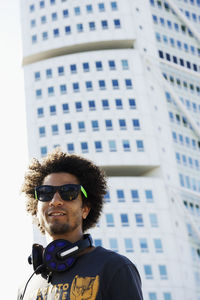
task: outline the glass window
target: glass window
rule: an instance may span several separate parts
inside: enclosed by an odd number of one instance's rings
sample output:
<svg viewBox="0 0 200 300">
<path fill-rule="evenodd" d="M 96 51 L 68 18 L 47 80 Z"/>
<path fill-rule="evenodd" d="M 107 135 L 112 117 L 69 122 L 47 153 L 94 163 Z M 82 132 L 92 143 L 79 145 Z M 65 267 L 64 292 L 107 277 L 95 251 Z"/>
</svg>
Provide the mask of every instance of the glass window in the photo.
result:
<svg viewBox="0 0 200 300">
<path fill-rule="evenodd" d="M 80 15 L 81 13 L 80 7 L 78 6 L 79 7 L 74 7 L 74 14 L 76 15 Z"/>
<path fill-rule="evenodd" d="M 164 299 L 165 300 L 172 300 L 171 293 L 163 293 Z"/>
<path fill-rule="evenodd" d="M 89 110 L 92 111 L 96 110 L 96 105 L 94 100 L 89 100 L 88 102 Z"/>
<path fill-rule="evenodd" d="M 82 153 L 87 153 L 88 151 L 88 143 L 86 142 L 81 142 L 81 147 Z"/>
<path fill-rule="evenodd" d="M 75 108 L 77 112 L 83 111 L 82 110 L 82 103 L 80 102 L 75 102 Z"/>
<path fill-rule="evenodd" d="M 73 89 L 73 93 L 74 91 L 75 93 L 80 91 L 79 87 L 79 83 L 77 82 L 76 82 L 72 84 Z"/>
<path fill-rule="evenodd" d="M 32 28 L 36 26 L 36 21 L 37 20 L 33 19 L 30 21 L 30 25 Z"/>
<path fill-rule="evenodd" d="M 131 150 L 129 140 L 122 140 L 123 149 L 124 151 L 129 152 Z"/>
<path fill-rule="evenodd" d="M 79 132 L 84 132 L 85 130 L 85 122 L 84 121 L 80 121 L 79 120 L 78 125 Z"/>
<path fill-rule="evenodd" d="M 149 251 L 148 248 L 147 239 L 145 238 L 140 238 L 139 240 L 141 252 L 148 252 Z"/>
<path fill-rule="evenodd" d="M 125 249 L 127 253 L 132 253 L 134 251 L 133 248 L 133 243 L 131 238 L 125 238 L 124 241 L 125 245 Z"/>
<path fill-rule="evenodd" d="M 159 253 L 163 252 L 162 242 L 161 239 L 154 239 L 154 244 L 155 250 L 158 254 Z"/>
<path fill-rule="evenodd" d="M 64 125 L 65 129 L 65 133 L 71 133 L 72 132 L 72 128 L 71 123 L 65 123 Z"/>
<path fill-rule="evenodd" d="M 135 214 L 136 225 L 139 227 L 143 227 L 144 225 L 143 218 L 142 214 Z"/>
<path fill-rule="evenodd" d="M 71 64 L 73 65 L 70 65 L 70 70 L 72 74 L 77 73 L 77 68 L 75 64 Z"/>
<path fill-rule="evenodd" d="M 119 83 L 117 79 L 113 79 L 115 80 L 112 80 L 112 83 L 113 89 L 119 89 Z"/>
<path fill-rule="evenodd" d="M 65 18 L 69 17 L 69 13 L 68 9 L 64 9 L 66 10 L 63 10 L 63 17 Z"/>
<path fill-rule="evenodd" d="M 83 71 L 85 72 L 89 72 L 90 71 L 89 64 L 90 63 L 86 62 L 82 64 L 83 66 Z"/>
<path fill-rule="evenodd" d="M 35 81 L 37 81 L 41 79 L 40 72 L 38 71 L 39 72 L 35 72 L 34 75 Z"/>
<path fill-rule="evenodd" d="M 104 12 L 105 11 L 105 7 L 104 3 L 98 3 L 98 8 L 100 12 Z"/>
<path fill-rule="evenodd" d="M 129 108 L 132 109 L 136 109 L 136 103 L 135 99 L 129 99 Z"/>
<path fill-rule="evenodd" d="M 41 107 L 37 109 L 37 116 L 40 117 L 44 117 L 44 109 Z"/>
<path fill-rule="evenodd" d="M 98 71 L 102 71 L 103 70 L 102 63 L 101 61 L 98 61 L 94 64 L 96 64 L 96 70 Z"/>
<path fill-rule="evenodd" d="M 42 96 L 42 90 L 41 89 L 37 89 L 35 92 L 36 96 L 36 98 L 41 98 Z"/>
<path fill-rule="evenodd" d="M 118 10 L 117 3 L 116 1 L 112 1 L 111 4 L 111 9 L 114 11 Z"/>
<path fill-rule="evenodd" d="M 116 152 L 117 150 L 116 146 L 116 142 L 113 140 L 109 140 L 108 143 L 109 147 L 109 151 L 112 152 Z"/>
<path fill-rule="evenodd" d="M 59 66 L 58 69 L 58 74 L 59 76 L 63 76 L 64 74 L 64 67 L 63 66 Z"/>
<path fill-rule="evenodd" d="M 152 269 L 151 265 L 144 265 L 144 270 L 146 279 L 153 279 L 153 276 Z"/>
<path fill-rule="evenodd" d="M 127 89 L 132 89 L 133 88 L 132 81 L 131 79 L 125 79 L 125 84 Z"/>
<path fill-rule="evenodd" d="M 40 152 L 42 157 L 46 156 L 47 152 L 47 148 L 48 147 L 44 146 L 40 148 Z"/>
<path fill-rule="evenodd" d="M 41 19 L 41 24 L 45 24 L 47 21 L 47 20 L 46 16 L 41 16 L 40 21 Z"/>
<path fill-rule="evenodd" d="M 59 37 L 59 29 L 57 28 L 55 29 L 53 29 L 53 33 L 54 37 Z"/>
<path fill-rule="evenodd" d="M 126 130 L 127 129 L 126 126 L 126 120 L 124 119 L 119 119 L 119 124 L 120 130 Z"/>
<path fill-rule="evenodd" d="M 87 92 L 88 91 L 92 91 L 93 89 L 92 81 L 86 81 L 85 84 Z"/>
<path fill-rule="evenodd" d="M 119 202 L 124 202 L 125 200 L 124 191 L 120 189 L 120 190 L 115 191 L 117 192 L 118 203 Z"/>
<path fill-rule="evenodd" d="M 58 19 L 57 14 L 58 13 L 54 12 L 51 14 L 52 20 L 52 21 L 56 21 Z"/>
<path fill-rule="evenodd" d="M 106 85 L 105 80 L 100 80 L 98 81 L 100 90 L 105 90 L 106 89 Z"/>
<path fill-rule="evenodd" d="M 94 243 L 95 247 L 102 246 L 102 240 L 100 239 L 94 239 Z"/>
<path fill-rule="evenodd" d="M 139 195 L 138 190 L 131 190 L 131 195 L 133 203 L 134 202 L 139 202 Z"/>
<path fill-rule="evenodd" d="M 134 130 L 140 130 L 140 123 L 139 119 L 133 119 L 132 121 Z"/>
<path fill-rule="evenodd" d="M 165 265 L 159 265 L 159 271 L 161 280 L 162 279 L 167 279 L 168 278 L 167 274 L 167 270 Z"/>
<path fill-rule="evenodd" d="M 47 92 L 48 92 L 48 96 L 53 96 L 54 94 L 54 87 L 48 87 Z"/>
<path fill-rule="evenodd" d="M 86 5 L 86 12 L 88 13 L 92 13 L 93 12 L 93 8 L 92 5 L 88 4 L 90 5 Z"/>
<path fill-rule="evenodd" d="M 117 239 L 115 238 L 110 238 L 109 241 L 110 247 L 112 251 L 118 252 L 118 246 Z"/>
<path fill-rule="evenodd" d="M 118 19 L 114 19 L 113 23 L 114 21 L 114 27 L 116 28 L 120 28 L 121 26 L 120 20 Z"/>
<path fill-rule="evenodd" d="M 65 26 L 65 34 L 69 35 L 70 33 L 71 35 L 71 28 L 68 24 L 68 26 Z"/>
<path fill-rule="evenodd" d="M 107 130 L 113 130 L 112 121 L 113 120 L 105 120 L 106 131 Z"/>
<path fill-rule="evenodd" d="M 108 29 L 108 24 L 107 20 L 102 20 L 101 23 L 102 29 Z"/>
<path fill-rule="evenodd" d="M 153 195 L 152 190 L 145 190 L 145 194 L 147 202 L 153 202 Z"/>
<path fill-rule="evenodd" d="M 152 227 L 158 227 L 158 223 L 157 216 L 155 213 L 153 213 L 149 214 L 149 216 L 150 222 Z"/>
<path fill-rule="evenodd" d="M 104 99 L 100 102 L 102 102 L 102 107 L 104 110 L 108 110 L 109 108 L 109 101 L 106 99 Z"/>
<path fill-rule="evenodd" d="M 52 69 L 47 69 L 46 72 L 46 77 L 48 78 L 52 78 Z"/>
<path fill-rule="evenodd" d="M 96 152 L 102 152 L 102 145 L 101 141 L 95 141 L 94 144 L 95 144 L 95 148 Z"/>
<path fill-rule="evenodd" d="M 98 120 L 92 120 L 91 123 L 93 132 L 94 131 L 98 131 L 99 129 L 99 125 Z"/>
<path fill-rule="evenodd" d="M 108 190 L 104 196 L 105 203 L 106 202 L 110 202 L 110 194 Z"/>
<path fill-rule="evenodd" d="M 44 126 L 40 127 L 39 128 L 39 135 L 40 137 L 44 137 L 46 135 L 46 131 Z"/>
<path fill-rule="evenodd" d="M 52 131 L 52 135 L 58 135 L 59 131 L 58 130 L 58 126 L 59 125 L 55 124 L 51 126 Z"/>
<path fill-rule="evenodd" d="M 51 105 L 49 108 L 50 112 L 50 115 L 56 115 L 56 106 L 55 105 Z"/>
<path fill-rule="evenodd" d="M 142 140 L 136 140 L 137 151 L 142 152 L 144 151 L 144 145 Z"/>
<path fill-rule="evenodd" d="M 157 296 L 156 293 L 152 292 L 150 292 L 149 295 L 149 300 L 157 300 Z"/>
<path fill-rule="evenodd" d="M 83 32 L 83 24 L 79 23 L 80 24 L 76 24 L 77 30 L 79 32 Z"/>
<path fill-rule="evenodd" d="M 74 144 L 72 143 L 68 143 L 67 145 L 67 149 L 68 153 L 74 153 Z"/>
<path fill-rule="evenodd" d="M 90 31 L 92 31 L 96 29 L 95 24 L 95 22 L 89 22 L 89 27 Z"/>
<path fill-rule="evenodd" d="M 37 35 L 33 35 L 32 38 L 32 42 L 33 44 L 37 42 Z"/>
<path fill-rule="evenodd" d="M 120 214 L 121 220 L 121 225 L 124 227 L 128 227 L 129 225 L 128 215 L 126 214 Z"/>
<path fill-rule="evenodd" d="M 32 3 L 29 7 L 29 11 L 32 12 L 35 10 L 35 5 L 33 4 Z"/>
<path fill-rule="evenodd" d="M 65 84 L 61 84 L 63 85 L 60 85 L 60 93 L 62 94 L 66 94 L 67 92 L 67 88 Z"/>
<path fill-rule="evenodd" d="M 115 99 L 116 109 L 123 109 L 122 100 L 123 99 Z"/>
<path fill-rule="evenodd" d="M 116 68 L 115 61 L 113 60 L 109 60 L 108 63 L 110 70 L 115 70 Z"/>
<path fill-rule="evenodd" d="M 48 38 L 48 32 L 42 32 L 42 38 L 43 40 L 47 40 Z"/>
<path fill-rule="evenodd" d="M 108 227 L 114 227 L 114 221 L 113 214 L 107 214 L 105 215 L 106 217 L 106 223 Z"/>
<path fill-rule="evenodd" d="M 69 107 L 68 103 L 63 103 L 62 106 L 63 113 L 68 113 L 69 111 Z"/>
</svg>

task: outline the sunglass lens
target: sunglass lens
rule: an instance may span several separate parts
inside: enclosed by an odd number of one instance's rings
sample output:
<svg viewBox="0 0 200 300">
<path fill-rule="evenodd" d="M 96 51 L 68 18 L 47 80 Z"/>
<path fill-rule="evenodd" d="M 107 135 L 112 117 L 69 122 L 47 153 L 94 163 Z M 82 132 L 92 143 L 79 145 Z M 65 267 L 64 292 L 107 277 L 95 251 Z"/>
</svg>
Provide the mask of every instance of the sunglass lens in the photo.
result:
<svg viewBox="0 0 200 300">
<path fill-rule="evenodd" d="M 62 185 L 64 186 L 60 187 L 59 192 L 63 200 L 67 201 L 71 201 L 77 198 L 80 190 L 80 186 L 78 185 L 73 185 L 67 184 L 69 185 Z"/>
<path fill-rule="evenodd" d="M 53 195 L 54 192 L 52 187 L 50 186 L 41 186 L 36 189 L 38 197 L 38 201 L 39 200 L 44 202 L 49 201 L 52 199 Z"/>
</svg>

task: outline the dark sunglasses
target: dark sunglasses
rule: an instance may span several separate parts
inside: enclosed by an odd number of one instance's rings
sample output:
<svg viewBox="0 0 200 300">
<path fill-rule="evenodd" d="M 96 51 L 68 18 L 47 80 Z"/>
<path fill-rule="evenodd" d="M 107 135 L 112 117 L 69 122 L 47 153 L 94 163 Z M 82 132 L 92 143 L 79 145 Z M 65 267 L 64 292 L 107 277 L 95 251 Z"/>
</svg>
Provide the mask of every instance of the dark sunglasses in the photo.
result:
<svg viewBox="0 0 200 300">
<path fill-rule="evenodd" d="M 36 187 L 35 188 L 35 199 L 40 200 L 38 201 L 46 202 L 51 201 L 54 196 L 54 195 L 57 191 L 62 199 L 62 200 L 66 201 L 70 201 L 75 200 L 78 196 L 79 192 L 81 191 L 85 197 L 86 199 L 87 197 L 87 193 L 84 188 L 80 185 L 76 184 L 64 184 L 66 185 L 58 186 L 44 185 Z"/>
</svg>

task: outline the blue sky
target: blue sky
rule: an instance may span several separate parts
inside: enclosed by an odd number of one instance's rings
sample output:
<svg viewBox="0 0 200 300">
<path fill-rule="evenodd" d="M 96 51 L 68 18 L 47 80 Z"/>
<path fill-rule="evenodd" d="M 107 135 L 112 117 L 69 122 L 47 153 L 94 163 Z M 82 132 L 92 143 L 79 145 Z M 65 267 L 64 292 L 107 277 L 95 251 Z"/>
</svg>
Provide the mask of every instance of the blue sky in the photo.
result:
<svg viewBox="0 0 200 300">
<path fill-rule="evenodd" d="M 26 272 L 30 273 L 31 269 L 27 263 L 27 257 L 31 251 L 32 239 L 31 219 L 25 213 L 24 197 L 20 193 L 20 188 L 23 180 L 24 172 L 28 163 L 28 157 L 26 131 L 25 103 L 23 75 L 23 69 L 21 65 L 22 59 L 22 48 L 19 9 L 19 1 L 13 0 L 0 0 L 0 34 L 1 38 L 0 57 L 0 93 L 1 97 L 0 101 L 1 105 L 0 114 L 0 136 L 1 140 L 0 149 L 0 170 L 1 174 L 0 178 L 1 196 L 1 215 L 0 222 L 1 244 L 0 248 L 1 266 L 1 294 L 1 299 L 16 299 L 17 287 L 21 281 L 27 278 Z"/>
</svg>

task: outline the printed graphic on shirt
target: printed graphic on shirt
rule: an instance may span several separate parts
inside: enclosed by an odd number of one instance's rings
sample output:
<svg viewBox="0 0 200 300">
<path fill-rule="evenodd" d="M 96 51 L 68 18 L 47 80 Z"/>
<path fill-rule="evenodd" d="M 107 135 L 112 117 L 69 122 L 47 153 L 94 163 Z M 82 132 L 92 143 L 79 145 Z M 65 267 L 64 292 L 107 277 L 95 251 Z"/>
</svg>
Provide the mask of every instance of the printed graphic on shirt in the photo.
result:
<svg viewBox="0 0 200 300">
<path fill-rule="evenodd" d="M 80 277 L 77 275 L 76 275 L 72 283 L 70 293 L 70 300 L 95 300 L 98 292 L 99 284 L 99 278 L 98 274 L 96 277 Z"/>
</svg>

